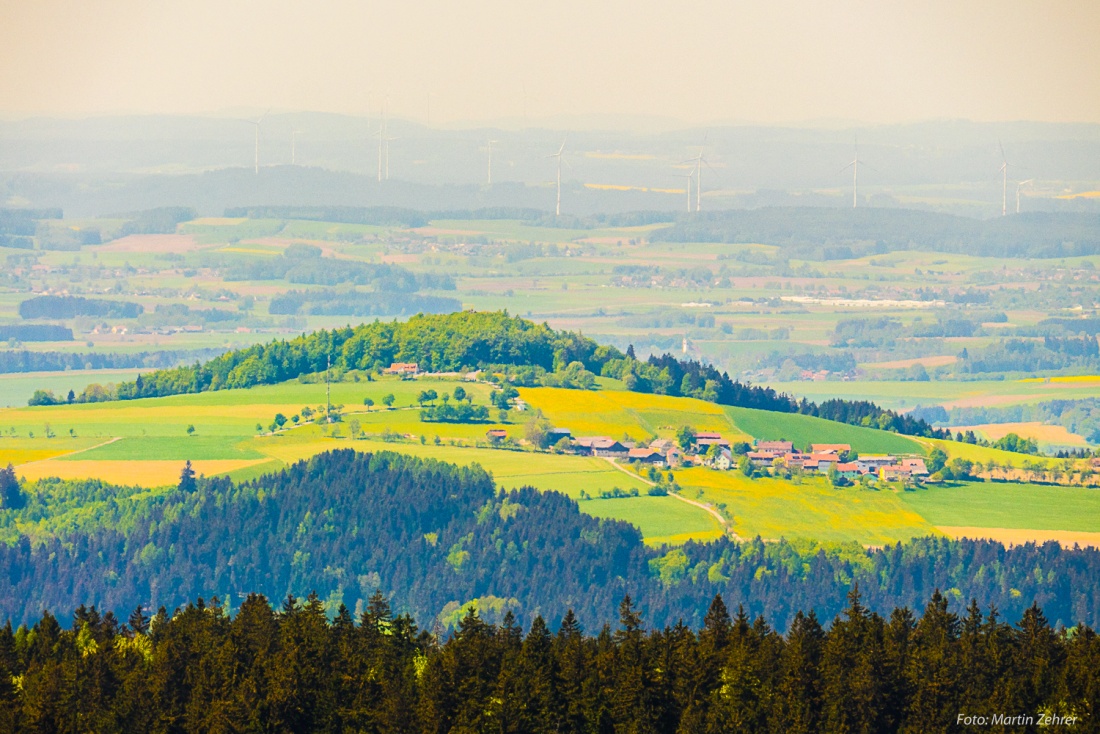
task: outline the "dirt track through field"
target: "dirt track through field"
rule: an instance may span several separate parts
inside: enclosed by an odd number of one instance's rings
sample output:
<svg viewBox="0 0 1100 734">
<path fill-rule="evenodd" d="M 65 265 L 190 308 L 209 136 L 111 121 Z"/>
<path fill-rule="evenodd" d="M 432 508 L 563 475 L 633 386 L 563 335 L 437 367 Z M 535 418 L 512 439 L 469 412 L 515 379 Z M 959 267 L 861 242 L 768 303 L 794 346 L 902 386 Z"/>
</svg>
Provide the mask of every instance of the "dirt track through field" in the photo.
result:
<svg viewBox="0 0 1100 734">
<path fill-rule="evenodd" d="M 686 498 L 675 492 L 670 492 L 668 496 L 702 509 L 714 517 L 721 525 L 736 540 L 741 541 L 742 539 L 728 527 L 726 519 L 713 507 L 707 504 L 694 501 Z M 630 471 L 618 464 L 614 458 L 605 457 L 608 462 L 617 469 L 631 477 L 637 479 L 650 486 L 657 486 L 655 483 Z"/>
</svg>

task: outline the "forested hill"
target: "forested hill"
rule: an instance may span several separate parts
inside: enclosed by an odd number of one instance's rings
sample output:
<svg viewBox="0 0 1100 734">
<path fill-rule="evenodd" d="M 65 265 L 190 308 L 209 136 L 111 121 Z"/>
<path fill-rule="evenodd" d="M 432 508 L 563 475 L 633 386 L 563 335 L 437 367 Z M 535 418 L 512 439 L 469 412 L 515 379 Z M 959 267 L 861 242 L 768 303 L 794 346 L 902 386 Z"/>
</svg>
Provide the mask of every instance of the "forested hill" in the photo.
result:
<svg viewBox="0 0 1100 734">
<path fill-rule="evenodd" d="M 668 354 L 643 361 L 635 359 L 631 349 L 625 354 L 574 332 L 560 331 L 500 312 L 464 312 L 436 315 L 419 314 L 404 322 L 376 322 L 329 331 L 322 330 L 287 341 L 275 341 L 225 353 L 207 362 L 151 372 L 118 386 L 112 397 L 124 400 L 271 384 L 326 370 L 330 365 L 338 370 L 379 370 L 397 362 L 416 362 L 422 371 L 449 372 L 512 366 L 530 367 L 543 371 L 561 370 L 574 363 L 596 374 L 622 379 L 629 390 L 698 398 L 726 405 L 803 414 L 912 435 L 945 437 L 949 434 L 925 423 L 867 402 L 832 400 L 819 404 L 797 400 L 768 388 L 739 383 L 714 367 L 693 361 L 679 360 Z"/>
<path fill-rule="evenodd" d="M 343 450 L 317 456 L 279 473 L 239 486 L 226 479 L 182 481 L 178 490 L 154 499 L 97 482 L 25 487 L 22 509 L 0 510 L 0 523 L 7 528 L 44 518 L 47 498 L 88 493 L 112 498 L 100 516 L 52 536 L 21 537 L 0 546 L 0 617 L 30 623 L 46 608 L 60 614 L 84 604 L 125 613 L 139 605 L 172 608 L 196 597 L 216 595 L 236 607 L 245 595 L 256 592 L 275 600 L 316 591 L 333 612 L 342 602 L 358 614 L 376 590 L 386 594 L 397 611 L 411 613 L 424 624 L 453 625 L 469 605 L 492 621 L 509 609 L 526 625 L 538 614 L 557 621 L 571 608 L 589 629 L 615 620 L 621 597 L 631 594 L 652 625 L 701 624 L 703 611 L 716 592 L 785 630 L 799 609 L 829 620 L 842 609 L 853 582 L 860 584 L 866 606 L 885 614 L 896 606 L 921 607 L 938 587 L 958 610 L 973 598 L 1015 619 L 1037 601 L 1053 622 L 1067 625 L 1100 620 L 1100 551 L 1029 545 L 1006 549 L 998 543 L 926 539 L 880 550 L 829 554 L 784 543 L 691 543 L 672 550 L 647 548 L 633 525 L 581 515 L 575 502 L 561 494 L 528 489 L 499 493 L 485 471 L 387 453 L 369 455 Z"/>
<path fill-rule="evenodd" d="M 47 613 L 30 629 L 0 628 L 0 730 L 14 732 L 218 732 L 222 731 L 423 733 L 502 732 L 533 734 L 724 732 L 799 734 L 814 732 L 1097 731 L 1096 691 L 1100 689 L 1100 638 L 1090 629 L 1055 631 L 1038 608 L 1029 608 L 1016 627 L 972 606 L 963 616 L 950 612 L 943 596 L 932 597 L 919 621 L 904 609 L 885 617 L 867 611 L 856 596 L 827 630 L 815 615 L 798 616 L 785 637 L 776 633 L 763 617 L 753 620 L 741 611 L 731 615 L 720 597 L 713 599 L 702 626 L 656 627 L 624 598 L 616 627 L 588 633 L 572 615 L 519 626 L 510 617 L 492 626 L 471 613 L 462 619 L 456 634 L 442 638 L 421 632 L 409 616 L 394 616 L 384 597 L 377 594 L 357 619 L 345 607 L 330 621 L 319 598 L 287 599 L 274 609 L 264 597 L 248 596 L 234 617 L 202 599 L 175 614 L 132 614 L 122 626 L 114 615 L 81 606 L 69 631 Z"/>
</svg>

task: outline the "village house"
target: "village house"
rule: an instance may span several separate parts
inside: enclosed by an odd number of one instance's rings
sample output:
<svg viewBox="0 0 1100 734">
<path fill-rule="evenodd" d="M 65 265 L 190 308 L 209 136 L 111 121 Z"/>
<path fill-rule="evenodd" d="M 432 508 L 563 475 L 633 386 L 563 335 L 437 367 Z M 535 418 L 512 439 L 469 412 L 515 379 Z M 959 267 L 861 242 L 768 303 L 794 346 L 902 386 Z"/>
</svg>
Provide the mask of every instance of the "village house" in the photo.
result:
<svg viewBox="0 0 1100 734">
<path fill-rule="evenodd" d="M 883 481 L 907 481 L 911 476 L 910 472 L 906 469 L 898 465 L 890 465 L 881 467 L 878 471 L 878 478 Z"/>
<path fill-rule="evenodd" d="M 894 465 L 896 461 L 895 457 L 888 455 L 870 455 L 866 456 L 860 456 L 856 461 L 861 473 L 877 473 L 881 468 Z"/>
<path fill-rule="evenodd" d="M 794 450 L 792 441 L 760 441 L 755 444 L 755 452 L 770 454 L 772 457 L 791 454 Z"/>
<path fill-rule="evenodd" d="M 819 444 L 813 443 L 811 446 L 811 454 L 835 454 L 837 455 L 851 452 L 851 448 L 850 444 Z"/>
<path fill-rule="evenodd" d="M 713 463 L 714 468 L 724 471 L 730 470 L 735 464 L 733 460 L 733 455 L 731 450 L 727 448 L 723 448 L 715 459 Z"/>
<path fill-rule="evenodd" d="M 405 376 L 416 376 L 419 372 L 418 363 L 405 363 L 395 362 L 382 371 L 386 374 Z"/>
<path fill-rule="evenodd" d="M 676 448 L 676 445 L 674 441 L 670 439 L 659 438 L 654 440 L 649 444 L 649 448 L 660 452 L 664 454 L 670 450 Z"/>
<path fill-rule="evenodd" d="M 714 432 L 699 432 L 694 435 L 694 441 L 693 445 L 695 453 L 706 453 L 712 446 L 716 445 L 723 448 L 730 448 L 730 443 L 718 433 Z"/>
<path fill-rule="evenodd" d="M 576 446 L 577 453 L 581 453 L 601 457 L 623 457 L 628 455 L 629 449 L 620 442 L 605 436 L 597 436 L 593 437 L 577 437 Z"/>
<path fill-rule="evenodd" d="M 566 428 L 550 428 L 547 432 L 548 439 L 550 444 L 553 445 L 560 441 L 562 438 L 568 439 L 572 438 L 571 430 Z"/>
<path fill-rule="evenodd" d="M 860 472 L 858 464 L 854 462 L 842 462 L 835 465 L 836 471 L 838 475 L 846 479 L 852 480 L 856 479 L 860 476 Z"/>
<path fill-rule="evenodd" d="M 758 451 L 751 451 L 746 454 L 751 463 L 755 466 L 771 466 L 771 465 L 777 455 L 771 453 Z"/>
<path fill-rule="evenodd" d="M 899 460 L 898 465 L 907 470 L 912 477 L 921 477 L 929 475 L 924 459 L 920 458 L 904 458 Z"/>
<path fill-rule="evenodd" d="M 507 438 L 507 432 L 503 429 L 491 429 L 486 432 L 486 438 L 492 442 L 498 442 Z"/>
<path fill-rule="evenodd" d="M 681 450 L 677 447 L 674 446 L 665 452 L 665 456 L 666 464 L 671 467 L 679 466 L 684 463 L 685 456 Z"/>
<path fill-rule="evenodd" d="M 627 458 L 631 461 L 637 461 L 646 464 L 663 467 L 665 464 L 665 458 L 660 452 L 651 448 L 633 448 L 628 450 Z"/>
</svg>

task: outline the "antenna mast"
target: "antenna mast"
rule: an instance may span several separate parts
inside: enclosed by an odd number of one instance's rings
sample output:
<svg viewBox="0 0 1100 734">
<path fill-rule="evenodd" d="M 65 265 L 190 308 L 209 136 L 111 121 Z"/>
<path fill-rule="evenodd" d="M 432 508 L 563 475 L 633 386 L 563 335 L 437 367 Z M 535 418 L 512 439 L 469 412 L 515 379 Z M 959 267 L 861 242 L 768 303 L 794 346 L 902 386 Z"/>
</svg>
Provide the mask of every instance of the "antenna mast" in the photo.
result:
<svg viewBox="0 0 1100 734">
<path fill-rule="evenodd" d="M 331 356 L 330 354 L 326 356 L 326 422 L 331 423 L 332 421 L 331 394 L 330 378 L 331 360 Z"/>
</svg>

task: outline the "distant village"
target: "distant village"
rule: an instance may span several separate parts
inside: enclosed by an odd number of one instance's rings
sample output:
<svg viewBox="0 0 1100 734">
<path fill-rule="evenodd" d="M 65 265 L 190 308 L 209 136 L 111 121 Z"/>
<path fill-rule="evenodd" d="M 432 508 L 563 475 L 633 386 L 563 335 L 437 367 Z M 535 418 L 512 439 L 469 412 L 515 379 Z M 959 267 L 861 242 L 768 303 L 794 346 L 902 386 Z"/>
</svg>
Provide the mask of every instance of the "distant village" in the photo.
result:
<svg viewBox="0 0 1100 734">
<path fill-rule="evenodd" d="M 559 450 L 573 454 L 622 460 L 662 468 L 673 468 L 692 465 L 704 466 L 723 471 L 751 466 L 757 472 L 773 471 L 778 474 L 796 472 L 827 475 L 844 480 L 856 481 L 865 476 L 888 482 L 921 481 L 929 475 L 925 462 L 921 457 L 901 457 L 890 455 L 858 455 L 849 444 L 811 444 L 808 451 L 800 451 L 790 440 L 758 441 L 733 445 L 717 432 L 694 432 L 686 448 L 679 442 L 672 439 L 656 439 L 643 446 L 630 441 L 619 440 L 606 436 L 586 436 L 574 437 L 568 428 L 552 428 L 549 432 L 549 444 Z M 485 434 L 490 443 L 500 443 L 507 439 L 507 430 L 491 429 Z"/>
<path fill-rule="evenodd" d="M 796 448 L 792 441 L 780 440 L 746 442 L 733 444 L 716 432 L 699 431 L 687 433 L 676 440 L 661 438 L 642 444 L 627 440 L 617 440 L 608 436 L 573 436 L 571 429 L 556 427 L 547 430 L 546 445 L 564 453 L 613 459 L 659 468 L 674 468 L 686 466 L 704 466 L 720 471 L 752 468 L 753 472 L 786 475 L 793 473 L 828 475 L 835 483 L 843 484 L 869 478 L 887 482 L 921 482 L 930 475 L 924 460 L 920 457 L 883 455 L 860 455 L 847 443 L 812 443 L 806 451 Z M 424 375 L 416 363 L 394 363 L 383 372 L 407 379 Z M 500 445 L 511 440 L 506 429 L 495 428 L 486 431 L 486 439 L 493 445 Z M 529 408 L 522 399 L 516 397 L 511 404 L 520 413 Z M 474 380 L 478 373 L 469 373 L 465 378 Z"/>
</svg>

